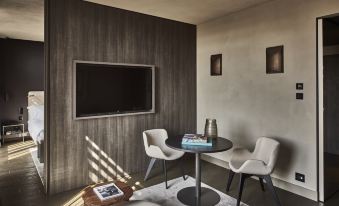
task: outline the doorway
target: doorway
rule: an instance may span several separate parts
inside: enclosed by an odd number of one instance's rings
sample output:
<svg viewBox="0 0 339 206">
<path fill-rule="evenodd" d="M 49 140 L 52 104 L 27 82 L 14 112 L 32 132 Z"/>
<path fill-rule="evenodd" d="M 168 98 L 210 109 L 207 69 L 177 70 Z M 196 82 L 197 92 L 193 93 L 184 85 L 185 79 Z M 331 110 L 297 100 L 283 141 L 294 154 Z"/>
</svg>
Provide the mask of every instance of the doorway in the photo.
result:
<svg viewBox="0 0 339 206">
<path fill-rule="evenodd" d="M 47 191 L 48 182 L 46 173 L 48 164 L 46 145 L 45 125 L 46 119 L 45 105 L 46 101 L 45 94 L 46 83 L 45 60 L 46 56 L 44 38 L 44 9 L 45 1 L 41 0 L 26 1 L 10 0 L 2 0 L 0 4 L 0 25 L 1 29 L 0 42 L 0 66 L 1 70 L 0 81 L 0 135 L 1 145 L 0 149 L 1 157 L 0 165 L 2 172 L 0 175 L 0 180 L 4 187 L 9 187 L 8 192 L 16 192 L 22 190 L 21 185 L 9 180 L 23 179 L 20 183 L 33 190 L 37 197 L 43 191 Z M 10 193 L 2 192 L 0 198 L 5 197 Z M 16 201 L 14 197 L 9 201 Z"/>
<path fill-rule="evenodd" d="M 319 165 L 319 200 L 325 202 L 338 194 L 339 196 L 339 116 L 339 16 L 333 16 L 320 19 L 318 22 L 318 59 L 319 103 Z"/>
</svg>

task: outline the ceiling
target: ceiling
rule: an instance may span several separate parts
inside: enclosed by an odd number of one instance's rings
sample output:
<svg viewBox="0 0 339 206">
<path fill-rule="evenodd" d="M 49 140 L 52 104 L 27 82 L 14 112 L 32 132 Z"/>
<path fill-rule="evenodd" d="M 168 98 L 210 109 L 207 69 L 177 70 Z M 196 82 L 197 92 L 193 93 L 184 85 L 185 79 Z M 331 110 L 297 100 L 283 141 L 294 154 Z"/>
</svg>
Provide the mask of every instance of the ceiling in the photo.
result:
<svg viewBox="0 0 339 206">
<path fill-rule="evenodd" d="M 44 0 L 0 0 L 0 38 L 6 38 L 21 39 L 37 41 L 44 41 Z"/>
<path fill-rule="evenodd" d="M 124 9 L 146 14 L 175 20 L 193 24 L 199 24 L 221 16 L 222 16 L 272 0 L 84 0 L 91 2 L 105 5 Z M 21 39 L 37 41 L 44 41 L 44 0 L 0 0 L 0 38 L 6 38 Z"/>
<path fill-rule="evenodd" d="M 151 15 L 184 22 L 194 24 L 199 24 L 216 18 L 222 16 L 266 2 L 273 0 L 84 0 L 91 2 L 105 5 Z"/>
</svg>

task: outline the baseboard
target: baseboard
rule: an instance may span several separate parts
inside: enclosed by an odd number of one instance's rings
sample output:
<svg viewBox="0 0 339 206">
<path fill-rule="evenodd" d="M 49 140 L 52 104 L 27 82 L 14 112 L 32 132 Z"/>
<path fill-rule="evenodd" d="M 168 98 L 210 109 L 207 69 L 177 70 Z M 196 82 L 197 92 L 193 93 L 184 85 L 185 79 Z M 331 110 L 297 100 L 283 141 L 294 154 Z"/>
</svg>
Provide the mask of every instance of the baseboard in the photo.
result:
<svg viewBox="0 0 339 206">
<path fill-rule="evenodd" d="M 292 184 L 288 182 L 272 177 L 272 180 L 275 186 L 281 189 L 285 190 L 312 200 L 314 201 L 318 201 L 317 194 L 317 192 L 297 185 Z M 229 169 L 228 162 L 212 157 L 204 154 L 200 157 L 204 160 L 213 164 Z"/>
<path fill-rule="evenodd" d="M 229 165 L 228 162 L 215 158 L 205 154 L 202 154 L 201 159 L 211 163 L 227 169 L 229 169 Z"/>
</svg>

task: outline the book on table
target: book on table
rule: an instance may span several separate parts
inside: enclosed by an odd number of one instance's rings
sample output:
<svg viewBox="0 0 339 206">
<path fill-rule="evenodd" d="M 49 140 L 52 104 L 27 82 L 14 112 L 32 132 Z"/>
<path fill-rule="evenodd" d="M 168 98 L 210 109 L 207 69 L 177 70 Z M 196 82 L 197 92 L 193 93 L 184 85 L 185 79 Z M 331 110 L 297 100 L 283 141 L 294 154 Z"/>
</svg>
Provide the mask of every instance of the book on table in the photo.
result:
<svg viewBox="0 0 339 206">
<path fill-rule="evenodd" d="M 185 134 L 183 138 L 182 139 L 182 145 L 200 146 L 212 146 L 212 141 L 211 139 L 204 136 L 200 134 Z"/>
<path fill-rule="evenodd" d="M 104 185 L 93 188 L 93 190 L 100 200 L 102 201 L 106 200 L 123 196 L 124 194 L 114 183 L 111 183 Z"/>
</svg>

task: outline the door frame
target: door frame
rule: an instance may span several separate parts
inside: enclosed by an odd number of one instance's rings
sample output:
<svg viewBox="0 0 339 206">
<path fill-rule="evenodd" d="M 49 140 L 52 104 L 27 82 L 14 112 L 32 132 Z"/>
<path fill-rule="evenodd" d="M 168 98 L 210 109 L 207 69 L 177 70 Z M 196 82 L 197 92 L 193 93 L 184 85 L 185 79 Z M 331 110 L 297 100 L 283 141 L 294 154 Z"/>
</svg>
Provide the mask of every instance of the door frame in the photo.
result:
<svg viewBox="0 0 339 206">
<path fill-rule="evenodd" d="M 316 106 L 317 124 L 317 181 L 317 191 L 318 201 L 324 202 L 324 149 L 323 145 L 324 139 L 323 122 L 324 124 L 323 113 L 323 56 L 322 58 L 323 52 L 323 18 L 320 17 L 316 19 L 316 89 L 317 87 L 316 96 L 317 102 Z"/>
<path fill-rule="evenodd" d="M 50 172 L 51 174 L 50 165 L 50 130 L 50 126 L 49 128 L 50 120 L 50 93 L 49 95 L 50 87 L 50 59 L 51 59 L 49 50 L 50 46 L 50 36 L 49 38 L 50 30 L 50 17 L 49 19 L 50 11 L 50 0 L 45 0 L 44 3 L 44 62 L 44 93 L 45 91 L 44 100 L 44 146 L 43 144 L 44 150 L 44 190 L 45 194 L 50 195 Z"/>
</svg>

